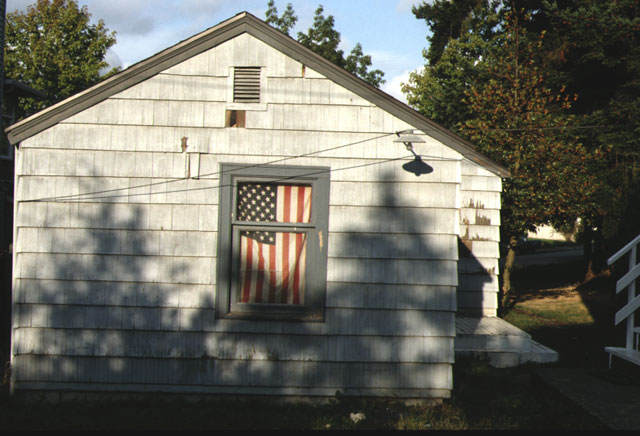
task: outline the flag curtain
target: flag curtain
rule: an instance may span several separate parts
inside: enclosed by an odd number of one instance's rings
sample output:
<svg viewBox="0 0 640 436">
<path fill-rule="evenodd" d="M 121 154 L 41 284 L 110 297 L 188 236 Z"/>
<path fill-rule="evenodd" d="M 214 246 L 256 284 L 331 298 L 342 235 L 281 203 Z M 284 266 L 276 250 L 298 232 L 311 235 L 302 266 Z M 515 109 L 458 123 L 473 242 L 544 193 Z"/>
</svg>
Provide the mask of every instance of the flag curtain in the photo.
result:
<svg viewBox="0 0 640 436">
<path fill-rule="evenodd" d="M 240 291 L 238 295 L 239 303 L 264 304 L 279 304 L 300 305 L 304 304 L 305 279 L 307 252 L 307 232 L 292 232 L 285 228 L 271 229 L 263 227 L 255 230 L 240 231 L 240 261 L 239 275 Z M 269 222 L 286 224 L 291 223 L 309 223 L 311 218 L 311 185 L 263 183 L 238 183 L 237 214 L 238 220 L 253 223 Z"/>
</svg>

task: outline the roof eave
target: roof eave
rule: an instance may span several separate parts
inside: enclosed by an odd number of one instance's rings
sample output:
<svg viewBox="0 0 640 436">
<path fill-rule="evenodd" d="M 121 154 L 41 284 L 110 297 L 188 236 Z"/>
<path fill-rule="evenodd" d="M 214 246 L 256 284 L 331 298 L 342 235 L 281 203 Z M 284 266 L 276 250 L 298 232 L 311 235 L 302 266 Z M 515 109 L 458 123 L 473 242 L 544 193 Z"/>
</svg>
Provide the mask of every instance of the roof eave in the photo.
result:
<svg viewBox="0 0 640 436">
<path fill-rule="evenodd" d="M 260 39 L 267 44 L 320 73 L 375 105 L 431 136 L 460 153 L 473 162 L 502 177 L 510 177 L 509 170 L 491 160 L 476 150 L 475 146 L 457 135 L 425 117 L 412 108 L 332 63 L 288 36 L 247 12 L 243 12 L 219 24 L 156 54 L 97 84 L 92 87 L 23 120 L 5 129 L 11 144 L 20 142 L 71 116 L 96 104 L 166 69 L 246 32 Z"/>
</svg>

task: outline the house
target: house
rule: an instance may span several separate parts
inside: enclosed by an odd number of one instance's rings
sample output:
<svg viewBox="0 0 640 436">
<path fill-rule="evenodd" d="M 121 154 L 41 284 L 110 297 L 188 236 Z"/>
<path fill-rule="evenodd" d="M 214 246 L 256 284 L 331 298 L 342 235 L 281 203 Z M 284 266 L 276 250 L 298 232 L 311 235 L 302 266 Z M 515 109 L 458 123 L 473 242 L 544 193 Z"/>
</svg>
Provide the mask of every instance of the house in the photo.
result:
<svg viewBox="0 0 640 436">
<path fill-rule="evenodd" d="M 457 319 L 484 321 L 496 315 L 501 180 L 509 171 L 479 153 L 474 146 L 389 96 L 339 68 L 248 13 L 241 13 L 7 129 L 11 142 L 16 145 L 16 194 L 11 375 L 13 391 L 36 389 L 327 396 L 336 394 L 440 399 L 450 397 Z"/>
</svg>

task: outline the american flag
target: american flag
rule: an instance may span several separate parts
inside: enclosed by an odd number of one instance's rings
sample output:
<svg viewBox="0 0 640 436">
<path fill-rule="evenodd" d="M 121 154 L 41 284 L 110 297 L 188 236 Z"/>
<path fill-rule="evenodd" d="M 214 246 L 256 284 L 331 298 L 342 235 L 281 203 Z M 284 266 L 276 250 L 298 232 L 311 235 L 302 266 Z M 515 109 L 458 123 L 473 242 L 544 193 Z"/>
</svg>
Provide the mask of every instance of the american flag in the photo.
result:
<svg viewBox="0 0 640 436">
<path fill-rule="evenodd" d="M 241 231 L 240 236 L 240 303 L 280 304 L 304 304 L 305 273 L 307 237 L 306 233 L 282 231 Z M 294 223 L 309 223 L 311 211 L 311 186 L 301 185 L 266 183 L 238 183 L 237 216 L 240 221 Z"/>
</svg>

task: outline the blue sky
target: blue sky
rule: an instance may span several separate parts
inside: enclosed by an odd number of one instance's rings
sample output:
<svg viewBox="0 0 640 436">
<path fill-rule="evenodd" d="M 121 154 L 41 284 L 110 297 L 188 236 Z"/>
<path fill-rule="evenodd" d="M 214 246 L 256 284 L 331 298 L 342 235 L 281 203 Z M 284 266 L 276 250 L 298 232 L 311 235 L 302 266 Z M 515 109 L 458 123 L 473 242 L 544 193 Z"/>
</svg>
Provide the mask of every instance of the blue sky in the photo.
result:
<svg viewBox="0 0 640 436">
<path fill-rule="evenodd" d="M 423 20 L 418 20 L 411 12 L 412 5 L 423 1 L 419 0 L 276 0 L 276 6 L 280 14 L 285 10 L 287 3 L 291 3 L 298 17 L 297 26 L 291 34 L 295 37 L 299 31 L 306 32 L 312 23 L 315 11 L 319 4 L 323 4 L 325 16 L 333 15 L 335 19 L 335 29 L 341 33 L 342 48 L 347 54 L 358 41 L 362 44 L 364 52 L 372 56 L 373 66 L 385 72 L 386 83 L 382 89 L 397 98 L 405 100 L 400 91 L 400 83 L 407 80 L 408 73 L 423 66 L 422 50 L 427 46 L 427 28 Z M 268 0 L 80 0 L 78 4 L 87 6 L 94 19 L 102 19 L 110 30 L 116 31 L 117 42 L 108 55 L 108 59 L 112 64 L 127 67 L 241 12 L 246 11 L 261 19 L 265 18 Z M 36 0 L 7 0 L 7 12 L 24 9 Z"/>
</svg>

